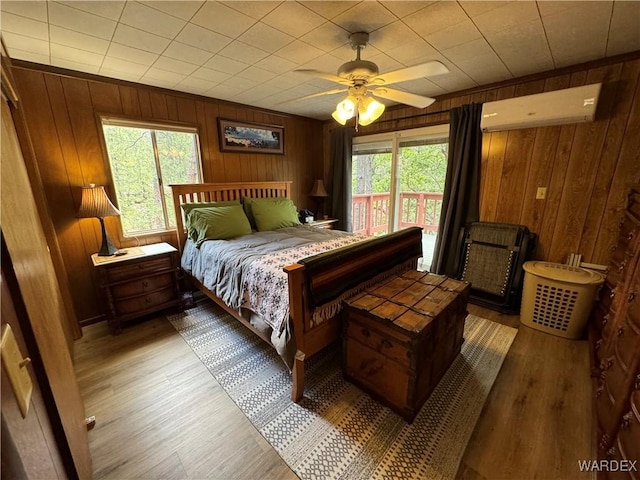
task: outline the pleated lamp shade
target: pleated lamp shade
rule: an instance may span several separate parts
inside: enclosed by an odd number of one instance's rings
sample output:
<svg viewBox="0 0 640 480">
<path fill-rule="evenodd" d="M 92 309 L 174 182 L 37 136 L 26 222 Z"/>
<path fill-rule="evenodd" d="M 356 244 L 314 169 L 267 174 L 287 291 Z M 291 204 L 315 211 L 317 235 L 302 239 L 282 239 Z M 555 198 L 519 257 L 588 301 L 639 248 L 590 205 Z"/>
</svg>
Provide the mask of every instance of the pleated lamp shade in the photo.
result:
<svg viewBox="0 0 640 480">
<path fill-rule="evenodd" d="M 327 197 L 328 195 L 326 190 L 322 179 L 316 179 L 315 182 L 311 192 L 309 194 L 310 196 L 315 197 Z"/>
<path fill-rule="evenodd" d="M 97 217 L 100 222 L 102 238 L 102 243 L 100 251 L 98 253 L 99 256 L 110 256 L 115 254 L 119 251 L 112 243 L 107 233 L 104 222 L 104 217 L 120 215 L 120 211 L 114 206 L 107 196 L 103 186 L 96 186 L 90 183 L 89 187 L 83 187 L 82 190 L 81 204 L 78 211 L 78 217 L 83 218 Z"/>
<path fill-rule="evenodd" d="M 83 187 L 82 190 L 81 204 L 78 213 L 78 217 L 85 218 L 94 217 L 103 218 L 107 216 L 116 216 L 120 215 L 120 211 L 115 207 L 109 199 L 105 191 L 104 186 L 96 186 L 92 184 L 88 187 Z"/>
</svg>

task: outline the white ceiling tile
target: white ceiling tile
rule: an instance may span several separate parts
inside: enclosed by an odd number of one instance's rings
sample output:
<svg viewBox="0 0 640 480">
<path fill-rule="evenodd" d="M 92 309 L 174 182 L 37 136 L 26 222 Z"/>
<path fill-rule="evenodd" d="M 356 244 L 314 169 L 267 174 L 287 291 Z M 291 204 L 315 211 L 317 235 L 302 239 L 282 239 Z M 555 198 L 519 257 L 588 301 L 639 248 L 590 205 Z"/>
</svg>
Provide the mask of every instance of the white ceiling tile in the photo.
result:
<svg viewBox="0 0 640 480">
<path fill-rule="evenodd" d="M 482 38 L 482 35 L 475 26 L 472 21 L 467 20 L 465 21 L 451 26 L 424 37 L 426 41 L 436 49 L 442 51 L 454 46 L 470 42 L 477 39 Z"/>
<path fill-rule="evenodd" d="M 168 14 L 187 21 L 191 19 L 192 17 L 205 2 L 201 0 L 199 1 L 182 0 L 178 1 L 153 0 L 151 1 L 143 1 L 142 3 L 150 7 Z"/>
<path fill-rule="evenodd" d="M 640 2 L 636 1 L 622 2 L 617 1 L 614 5 L 611 26 L 609 30 L 609 37 L 606 54 L 609 55 L 615 55 L 637 50 L 640 50 L 640 12 Z"/>
<path fill-rule="evenodd" d="M 201 65 L 211 58 L 213 54 L 210 52 L 194 47 L 175 41 L 173 41 L 162 54 L 165 56 L 181 60 L 197 65 Z"/>
<path fill-rule="evenodd" d="M 70 1 L 58 2 L 70 7 L 116 21 L 119 19 L 125 4 L 125 0 L 91 0 L 87 1 L 75 0 Z"/>
<path fill-rule="evenodd" d="M 208 90 L 214 87 L 217 83 L 202 79 L 189 76 L 179 83 L 176 87 L 181 90 L 185 90 L 197 94 L 204 94 Z"/>
<path fill-rule="evenodd" d="M 296 2 L 284 2 L 274 10 L 263 18 L 262 22 L 290 35 L 299 37 L 311 31 L 327 21 L 325 19 L 308 8 Z"/>
<path fill-rule="evenodd" d="M 276 93 L 281 90 L 279 88 L 266 85 L 259 85 L 236 95 L 236 98 L 241 99 L 246 102 L 257 103 L 262 101 L 266 98 Z"/>
<path fill-rule="evenodd" d="M 199 26 L 189 23 L 175 39 L 180 42 L 212 53 L 216 53 L 229 44 L 232 40 L 231 38 L 209 30 Z"/>
<path fill-rule="evenodd" d="M 550 9 L 554 14 L 543 14 L 543 23 L 556 67 L 566 66 L 600 58 L 605 54 L 609 28 L 609 19 L 611 15 L 612 2 L 581 2 L 573 8 L 561 7 Z M 572 4 L 576 2 L 565 2 Z"/>
<path fill-rule="evenodd" d="M 15 33 L 34 38 L 45 40 L 49 40 L 49 34 L 48 23 L 21 16 L 5 12 L 3 12 L 0 18 L 2 31 Z"/>
<path fill-rule="evenodd" d="M 449 49 L 442 52 L 442 54 L 459 67 L 461 70 L 475 81 L 480 83 L 477 77 L 486 76 L 488 72 L 495 72 L 495 77 L 507 78 L 512 76 L 499 58 L 484 39 L 478 39 Z M 433 77 L 434 83 L 437 77 Z"/>
<path fill-rule="evenodd" d="M 158 54 L 153 53 L 112 42 L 109 47 L 107 54 L 108 56 L 132 62 L 149 67 L 159 58 Z"/>
<path fill-rule="evenodd" d="M 198 79 L 205 80 L 214 84 L 220 83 L 226 80 L 232 76 L 232 75 L 204 67 L 201 67 L 191 74 L 191 77 Z"/>
<path fill-rule="evenodd" d="M 201 9 L 195 14 L 190 22 L 232 38 L 236 38 L 251 27 L 257 21 L 251 17 L 217 2 L 205 2 Z"/>
<path fill-rule="evenodd" d="M 172 39 L 179 33 L 186 23 L 185 21 L 139 3 L 128 1 L 120 19 L 121 23 L 153 34 Z"/>
<path fill-rule="evenodd" d="M 51 24 L 108 40 L 112 38 L 116 26 L 116 22 L 105 18 L 88 13 L 54 2 L 49 2 L 48 6 L 49 20 Z"/>
<path fill-rule="evenodd" d="M 365 31 L 370 33 L 396 20 L 395 16 L 385 8 L 377 2 L 366 1 L 361 3 L 332 19 L 332 21 L 350 32 L 354 32 Z"/>
<path fill-rule="evenodd" d="M 262 23 L 257 23 L 240 36 L 238 40 L 244 43 L 260 49 L 266 51 L 273 53 L 294 40 L 293 37 L 281 31 Z"/>
<path fill-rule="evenodd" d="M 267 70 L 276 74 L 281 74 L 289 71 L 295 68 L 297 68 L 297 64 L 286 59 L 273 55 L 271 55 L 256 63 L 255 66 Z"/>
<path fill-rule="evenodd" d="M 451 64 L 449 67 L 451 72 L 445 75 L 430 78 L 430 81 L 439 86 L 449 93 L 458 91 L 474 87 L 479 84 L 476 82 L 465 73 L 461 71 Z"/>
<path fill-rule="evenodd" d="M 234 41 L 219 52 L 220 55 L 249 64 L 254 63 L 263 59 L 269 55 L 269 53 L 265 51 L 243 43 L 239 41 Z"/>
<path fill-rule="evenodd" d="M 139 81 L 140 75 L 130 71 L 122 71 L 105 68 L 104 64 L 99 70 L 99 74 L 107 77 L 119 79 L 129 81 L 135 82 Z"/>
<path fill-rule="evenodd" d="M 288 74 L 283 74 L 268 81 L 264 83 L 266 84 L 278 86 L 282 89 L 287 90 L 296 86 L 300 84 L 300 76 L 293 77 Z"/>
<path fill-rule="evenodd" d="M 247 1 L 233 0 L 231 1 L 227 1 L 219 2 L 225 5 L 249 16 L 255 19 L 260 19 L 278 6 L 282 2 L 278 1 Z"/>
<path fill-rule="evenodd" d="M 8 0 L 3 0 L 0 5 L 3 14 L 6 13 L 11 13 L 32 19 L 46 22 L 48 17 L 47 10 L 47 1 L 28 1 L 20 0 L 16 1 Z"/>
<path fill-rule="evenodd" d="M 252 66 L 248 68 L 237 74 L 238 77 L 251 79 L 262 83 L 271 79 L 275 77 L 276 74 L 267 70 L 259 68 L 255 66 Z"/>
<path fill-rule="evenodd" d="M 465 12 L 471 17 L 473 17 L 484 14 L 505 5 L 507 3 L 511 3 L 503 0 L 491 1 L 479 1 L 475 0 L 461 1 L 459 0 L 458 2 Z M 531 3 L 535 4 L 535 2 L 527 0 L 518 0 L 519 2 L 526 3 Z"/>
<path fill-rule="evenodd" d="M 245 69 L 249 67 L 249 65 L 245 63 L 234 60 L 230 58 L 219 55 L 215 55 L 215 56 L 205 63 L 205 67 L 222 72 L 234 75 Z"/>
<path fill-rule="evenodd" d="M 12 48 L 37 54 L 47 56 L 50 54 L 49 47 L 49 42 L 9 32 L 3 32 L 2 35 L 8 49 L 11 51 Z"/>
<path fill-rule="evenodd" d="M 343 45 L 347 44 L 350 33 L 331 22 L 326 22 L 320 26 L 300 38 L 300 40 L 324 51 L 329 52 Z"/>
<path fill-rule="evenodd" d="M 157 79 L 152 77 L 142 76 L 139 81 L 144 84 L 166 89 L 174 90 L 177 83 L 180 83 L 172 80 L 161 79 Z"/>
<path fill-rule="evenodd" d="M 418 40 L 387 50 L 387 54 L 394 58 L 405 65 L 410 66 L 436 59 L 437 51 L 424 40 L 420 38 Z"/>
<path fill-rule="evenodd" d="M 417 41 L 421 38 L 404 23 L 400 21 L 396 21 L 371 33 L 369 42 L 372 45 L 381 50 L 388 50 Z"/>
<path fill-rule="evenodd" d="M 401 19 L 427 6 L 434 2 L 415 1 L 411 1 L 394 0 L 390 1 L 384 1 L 380 2 L 381 4 L 399 18 Z"/>
<path fill-rule="evenodd" d="M 180 82 L 186 78 L 186 75 L 168 71 L 153 67 L 150 67 L 147 71 L 143 77 L 143 81 L 146 79 L 160 80 L 161 81 L 170 83 L 175 84 Z"/>
<path fill-rule="evenodd" d="M 330 20 L 360 3 L 359 1 L 319 1 L 313 0 L 311 1 L 300 1 L 301 4 L 310 9 L 329 20 Z"/>
<path fill-rule="evenodd" d="M 57 58 L 52 54 L 51 64 L 58 67 L 87 73 L 96 74 L 98 73 L 100 68 L 99 65 L 89 65 L 79 62 L 72 61 L 64 58 Z"/>
<path fill-rule="evenodd" d="M 553 69 L 553 61 L 542 24 L 538 18 L 518 25 L 505 30 L 495 31 L 485 37 L 511 73 L 516 76 L 520 76 Z"/>
<path fill-rule="evenodd" d="M 148 67 L 144 65 L 108 56 L 106 56 L 102 64 L 101 72 L 104 70 L 111 70 L 124 73 L 129 75 L 136 76 L 141 76 L 147 71 Z"/>
<path fill-rule="evenodd" d="M 357 54 L 356 50 L 352 48 L 350 44 L 345 44 L 329 52 L 334 56 L 341 59 L 345 62 L 354 60 Z M 371 45 L 367 45 L 362 52 L 361 57 L 362 59 L 366 60 L 370 57 L 382 53 L 377 48 Z"/>
<path fill-rule="evenodd" d="M 561 15 L 565 13 L 580 9 L 585 4 L 591 2 L 579 1 L 569 1 L 562 0 L 558 1 L 547 1 L 537 2 L 540 13 L 542 17 Z M 602 5 L 600 6 L 605 6 L 610 9 L 612 6 L 613 2 L 609 1 L 594 2 Z"/>
<path fill-rule="evenodd" d="M 132 27 L 121 24 L 119 24 L 113 37 L 113 41 L 123 45 L 133 45 L 138 49 L 154 53 L 161 53 L 168 45 L 170 40 Z"/>
<path fill-rule="evenodd" d="M 242 91 L 242 89 L 231 85 L 223 84 L 219 84 L 214 87 L 206 92 L 206 95 L 216 98 L 223 99 L 227 99 L 234 96 Z"/>
<path fill-rule="evenodd" d="M 51 43 L 50 46 L 50 52 L 52 59 L 57 58 L 71 61 L 87 65 L 100 66 L 103 59 L 103 55 L 78 49 L 76 48 Z"/>
<path fill-rule="evenodd" d="M 50 63 L 50 56 L 47 54 L 40 54 L 26 51 L 14 48 L 12 48 L 7 44 L 8 53 L 12 59 L 21 60 L 47 65 Z"/>
<path fill-rule="evenodd" d="M 301 66 L 305 69 L 310 69 L 322 71 L 327 73 L 336 74 L 339 68 L 344 62 L 340 59 L 332 55 L 327 53 L 320 56 L 308 62 Z"/>
<path fill-rule="evenodd" d="M 239 89 L 244 90 L 254 87 L 258 82 L 248 79 L 235 76 L 228 79 L 220 83 L 223 85 L 229 85 Z"/>
<path fill-rule="evenodd" d="M 503 2 L 497 7 L 488 12 L 473 16 L 472 17 L 474 23 L 481 32 L 495 32 L 508 29 L 520 24 L 535 20 L 539 20 L 540 16 L 538 11 L 536 2 L 526 1 L 514 1 L 512 2 Z"/>
<path fill-rule="evenodd" d="M 410 27 L 418 34 L 425 38 L 428 35 L 468 20 L 467 14 L 457 2 L 449 1 L 436 2 L 417 12 L 404 18 L 405 23 Z"/>
<path fill-rule="evenodd" d="M 296 40 L 275 53 L 276 55 L 294 62 L 296 63 L 303 64 L 324 54 L 325 52 L 301 41 Z"/>
<path fill-rule="evenodd" d="M 160 56 L 153 65 L 153 67 L 159 69 L 181 74 L 185 75 L 189 75 L 197 69 L 198 67 L 195 65 L 171 58 L 164 56 Z"/>
<path fill-rule="evenodd" d="M 50 27 L 50 34 L 51 42 L 81 49 L 96 53 L 105 54 L 109 46 L 109 42 L 106 40 L 52 25 Z"/>
</svg>

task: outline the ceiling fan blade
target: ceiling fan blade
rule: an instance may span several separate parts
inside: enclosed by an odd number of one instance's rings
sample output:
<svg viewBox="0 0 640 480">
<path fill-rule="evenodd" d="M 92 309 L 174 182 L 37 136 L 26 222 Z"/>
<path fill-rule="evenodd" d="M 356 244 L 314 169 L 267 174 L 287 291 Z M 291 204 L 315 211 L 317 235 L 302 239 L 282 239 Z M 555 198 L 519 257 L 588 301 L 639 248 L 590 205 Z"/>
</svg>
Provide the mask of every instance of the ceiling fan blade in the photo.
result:
<svg viewBox="0 0 640 480">
<path fill-rule="evenodd" d="M 381 74 L 371 79 L 369 83 L 376 85 L 386 85 L 411 80 L 418 78 L 428 77 L 448 73 L 449 69 L 443 64 L 437 61 L 433 61 L 425 63 L 401 69 Z"/>
<path fill-rule="evenodd" d="M 425 108 L 435 102 L 434 98 L 422 96 L 411 93 L 384 87 L 385 88 L 378 88 L 370 90 L 373 95 L 386 99 L 412 106 L 418 108 Z"/>
<path fill-rule="evenodd" d="M 275 105 L 279 105 L 308 99 L 322 96 L 331 95 L 343 92 L 347 92 L 347 89 L 343 88 L 339 88 L 316 93 L 288 100 L 283 101 L 275 104 Z"/>
<path fill-rule="evenodd" d="M 299 70 L 294 70 L 294 72 L 315 77 L 320 78 L 342 84 L 347 85 L 351 85 L 351 81 L 347 79 L 339 77 L 335 75 L 328 73 L 310 69 L 297 69 Z"/>
</svg>

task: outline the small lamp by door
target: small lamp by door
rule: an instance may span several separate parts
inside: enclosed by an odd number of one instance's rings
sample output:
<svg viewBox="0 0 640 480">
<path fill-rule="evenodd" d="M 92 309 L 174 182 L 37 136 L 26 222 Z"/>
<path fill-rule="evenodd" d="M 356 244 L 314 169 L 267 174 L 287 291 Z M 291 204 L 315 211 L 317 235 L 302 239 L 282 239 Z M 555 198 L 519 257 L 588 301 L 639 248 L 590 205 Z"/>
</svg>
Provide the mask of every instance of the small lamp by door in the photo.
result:
<svg viewBox="0 0 640 480">
<path fill-rule="evenodd" d="M 81 218 L 88 218 L 95 217 L 99 219 L 101 227 L 102 237 L 102 244 L 97 256 L 113 256 L 118 250 L 112 243 L 107 233 L 104 222 L 104 217 L 109 216 L 119 216 L 120 212 L 112 203 L 109 199 L 105 191 L 103 186 L 97 186 L 91 183 L 88 187 L 82 187 L 82 193 L 81 202 L 77 216 Z"/>
<path fill-rule="evenodd" d="M 310 191 L 309 196 L 316 198 L 316 204 L 317 208 L 316 217 L 321 218 L 322 214 L 324 198 L 328 196 L 327 192 L 322 179 L 316 179 L 311 192 Z"/>
</svg>

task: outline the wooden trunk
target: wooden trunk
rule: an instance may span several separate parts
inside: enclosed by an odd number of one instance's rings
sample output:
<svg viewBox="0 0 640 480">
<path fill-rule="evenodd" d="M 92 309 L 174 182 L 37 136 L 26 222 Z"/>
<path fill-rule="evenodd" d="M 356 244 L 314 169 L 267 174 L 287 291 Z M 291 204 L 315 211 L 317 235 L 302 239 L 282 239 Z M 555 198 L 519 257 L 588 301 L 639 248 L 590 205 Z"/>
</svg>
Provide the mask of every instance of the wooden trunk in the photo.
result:
<svg viewBox="0 0 640 480">
<path fill-rule="evenodd" d="M 344 311 L 344 374 L 347 379 L 390 407 L 411 423 L 420 409 L 460 351 L 463 340 L 463 333 L 470 288 L 468 283 L 454 280 L 447 277 L 416 271 L 409 271 L 393 276 L 346 301 Z"/>
</svg>

